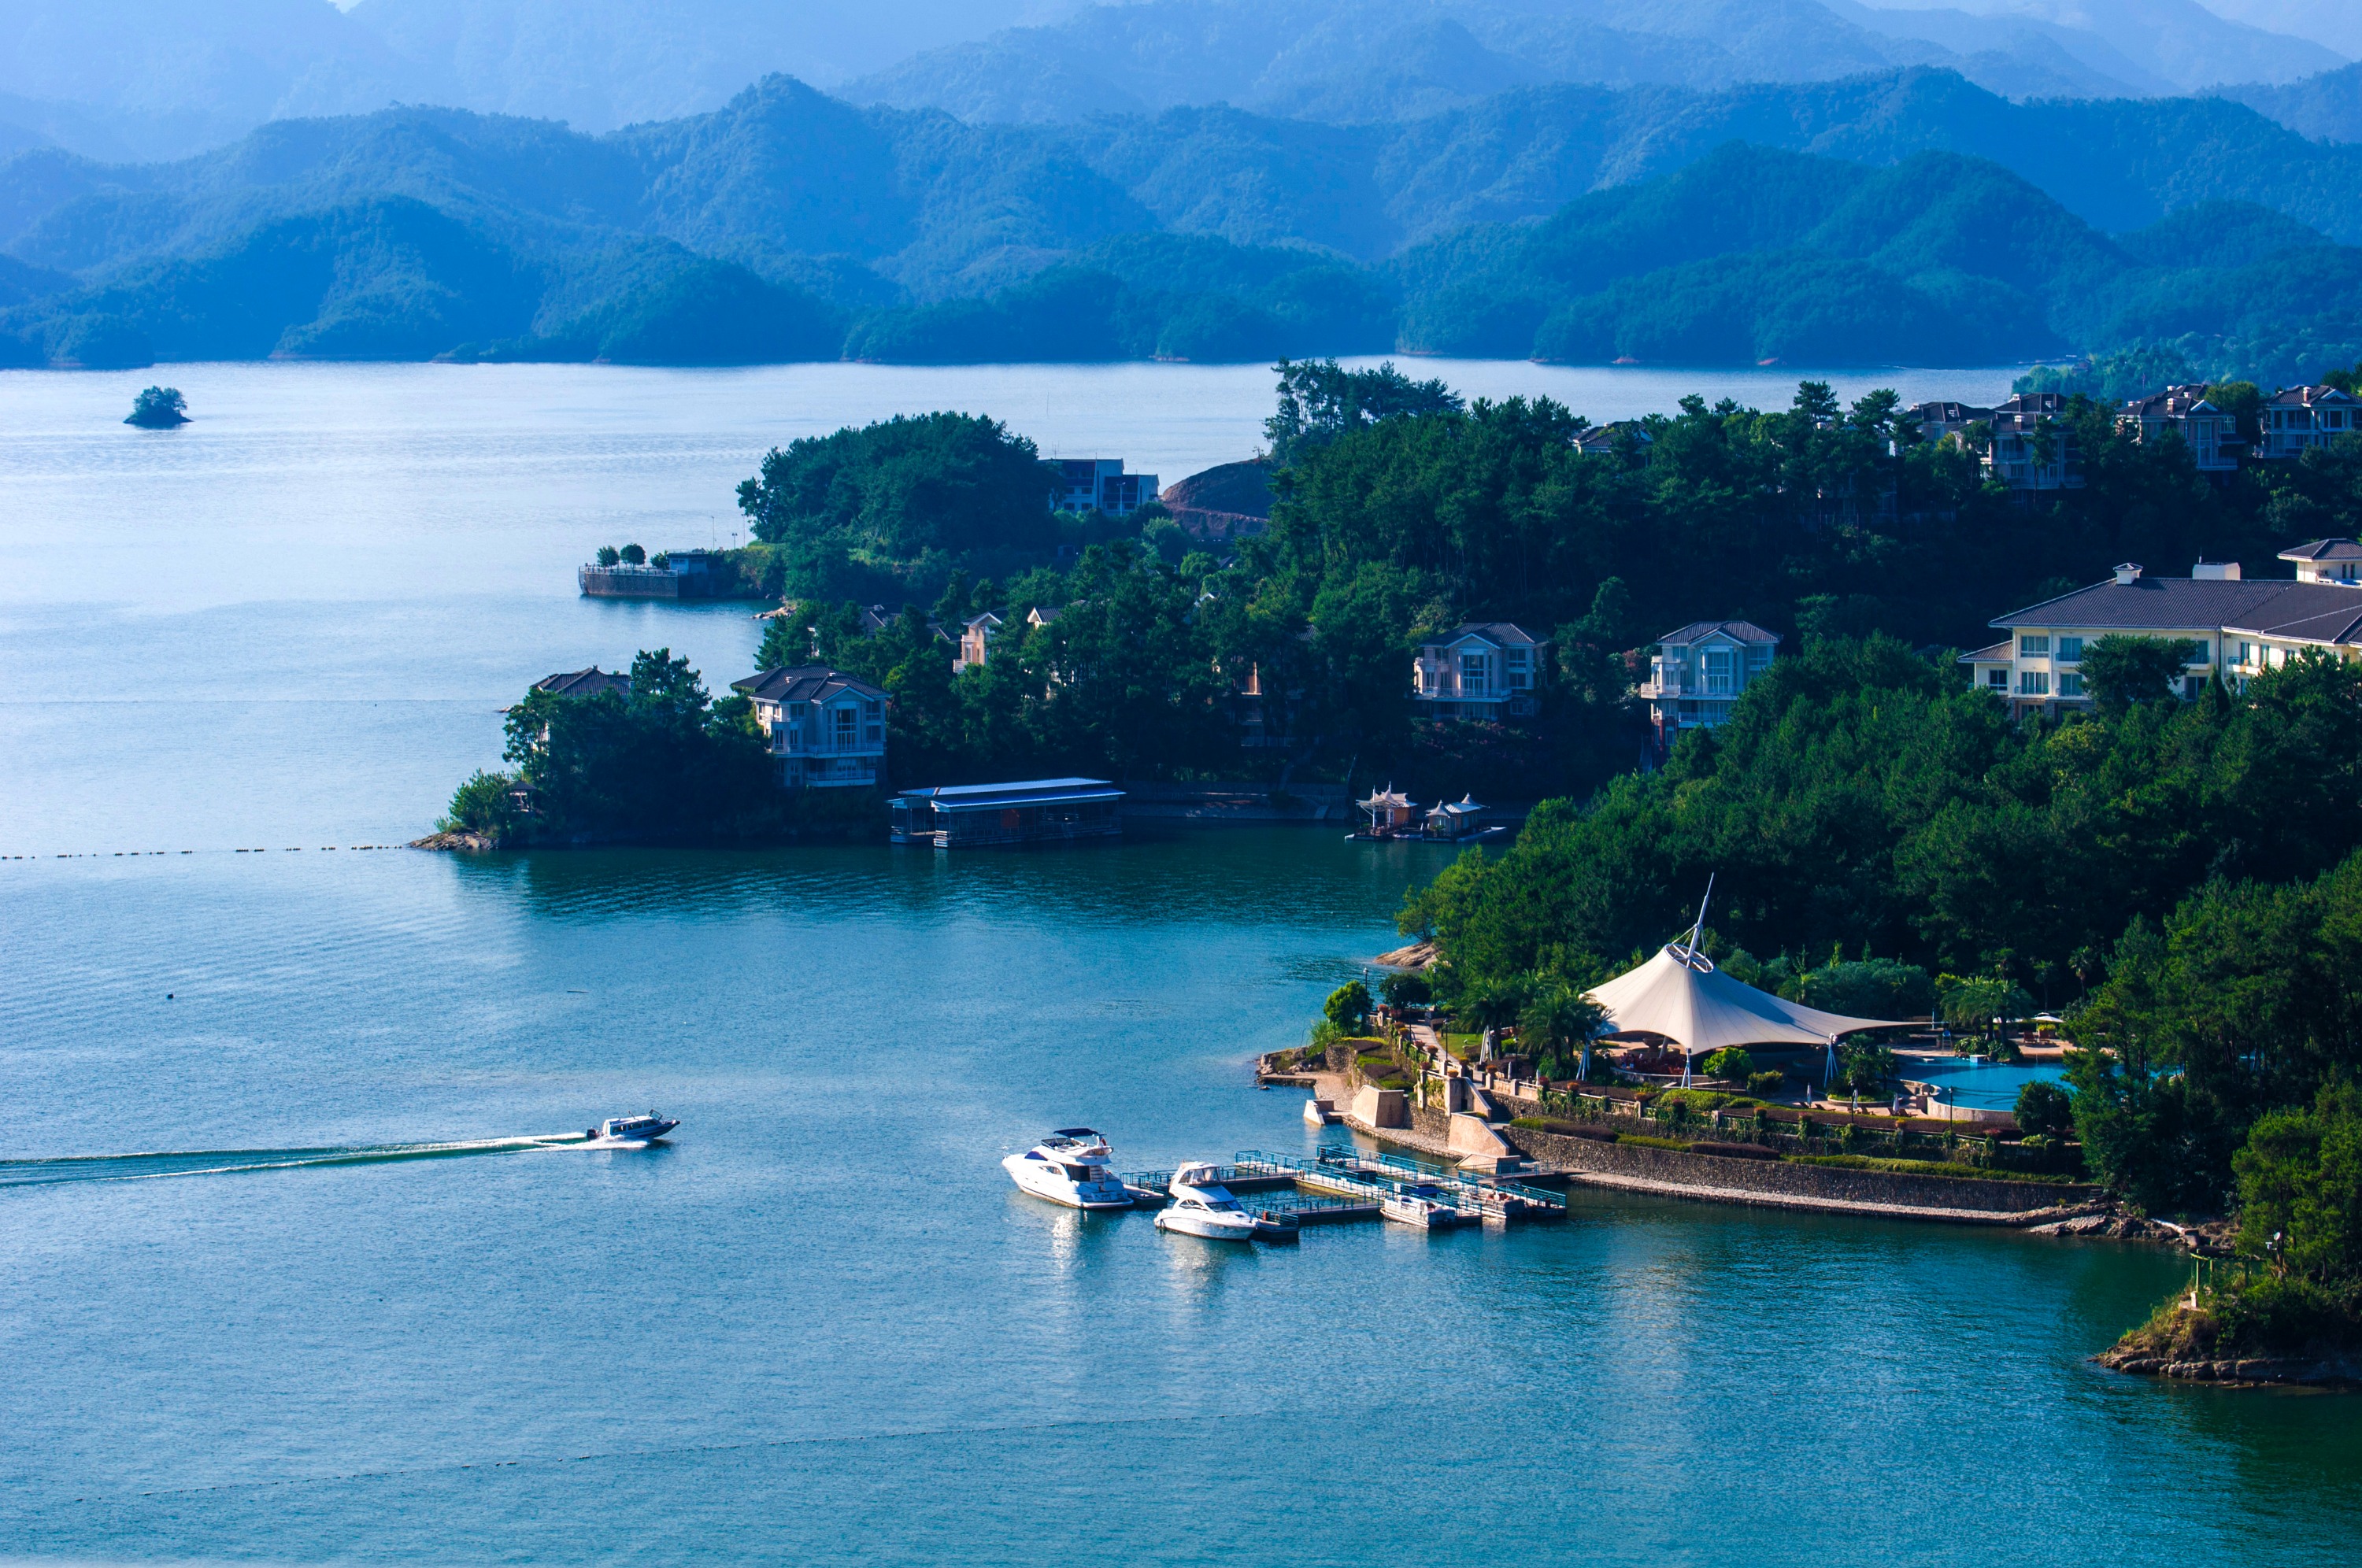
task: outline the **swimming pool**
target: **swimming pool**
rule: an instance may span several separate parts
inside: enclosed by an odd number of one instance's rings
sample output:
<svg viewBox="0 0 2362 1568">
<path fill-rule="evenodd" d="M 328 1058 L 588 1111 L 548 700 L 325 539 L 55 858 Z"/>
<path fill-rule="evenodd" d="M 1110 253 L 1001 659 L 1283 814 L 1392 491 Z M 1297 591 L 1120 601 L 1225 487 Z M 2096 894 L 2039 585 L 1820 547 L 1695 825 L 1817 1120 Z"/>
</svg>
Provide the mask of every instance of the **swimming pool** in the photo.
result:
<svg viewBox="0 0 2362 1568">
<path fill-rule="evenodd" d="M 2029 1082 L 2063 1080 L 2065 1068 L 2058 1065 L 2017 1066 L 1971 1063 L 1964 1059 L 1942 1060 L 1905 1060 L 1898 1066 L 1897 1077 L 1905 1080 L 1931 1084 L 1942 1089 L 1950 1103 L 1965 1109 L 2008 1111 L 2014 1110 L 2021 1088 Z"/>
</svg>

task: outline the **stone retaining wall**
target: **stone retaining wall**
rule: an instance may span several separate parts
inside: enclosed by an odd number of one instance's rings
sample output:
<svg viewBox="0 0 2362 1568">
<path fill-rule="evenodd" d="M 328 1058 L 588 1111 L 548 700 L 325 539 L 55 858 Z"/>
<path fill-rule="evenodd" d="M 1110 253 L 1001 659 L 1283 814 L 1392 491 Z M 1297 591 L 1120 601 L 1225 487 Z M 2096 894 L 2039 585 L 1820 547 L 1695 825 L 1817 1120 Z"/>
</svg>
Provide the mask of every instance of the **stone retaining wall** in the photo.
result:
<svg viewBox="0 0 2362 1568">
<path fill-rule="evenodd" d="M 1528 1128 L 1508 1128 L 1505 1134 L 1530 1156 L 1562 1167 L 1691 1187 L 1719 1187 L 1775 1196 L 1794 1196 L 1894 1206 L 2011 1213 L 2089 1202 L 2099 1195 L 2096 1188 L 2081 1186 L 1924 1176 L 1693 1154 L 1562 1135 Z M 1428 1131 L 1414 1109 L 1414 1125 Z M 1446 1128 L 1449 1120 L 1429 1111 Z"/>
</svg>

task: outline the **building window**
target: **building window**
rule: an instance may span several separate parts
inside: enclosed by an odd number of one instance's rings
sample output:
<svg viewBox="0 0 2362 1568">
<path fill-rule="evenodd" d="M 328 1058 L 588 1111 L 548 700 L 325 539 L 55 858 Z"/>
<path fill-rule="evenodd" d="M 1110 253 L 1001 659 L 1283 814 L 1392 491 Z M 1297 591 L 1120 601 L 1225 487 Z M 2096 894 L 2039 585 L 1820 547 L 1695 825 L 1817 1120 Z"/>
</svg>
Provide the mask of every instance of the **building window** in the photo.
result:
<svg viewBox="0 0 2362 1568">
<path fill-rule="evenodd" d="M 2009 673 L 2006 669 L 1995 668 L 1986 671 L 1986 683 L 1991 690 L 2006 693 L 2009 682 Z"/>
<path fill-rule="evenodd" d="M 1461 688 L 1463 694 L 1483 695 L 1488 684 L 1488 657 L 1480 653 L 1469 653 L 1460 656 L 1460 669 Z"/>
<path fill-rule="evenodd" d="M 2080 636 L 2060 636 L 2057 657 L 2059 661 L 2071 663 L 2080 661 L 2082 656 L 2084 639 Z"/>
<path fill-rule="evenodd" d="M 1710 696 L 1730 695 L 1732 690 L 1732 662 L 1730 649 L 1708 649 L 1704 654 L 1705 693 Z"/>
<path fill-rule="evenodd" d="M 1507 685 L 1513 690 L 1522 690 L 1529 689 L 1531 685 L 1530 649 L 1512 648 L 1506 651 L 1505 656 Z"/>
<path fill-rule="evenodd" d="M 2062 672 L 2059 677 L 2058 694 L 2061 698 L 2073 699 L 2085 696 L 2083 679 L 2079 672 Z"/>
<path fill-rule="evenodd" d="M 2185 663 L 2204 664 L 2211 662 L 2211 645 L 2206 639 L 2198 639 L 2185 645 Z"/>
<path fill-rule="evenodd" d="M 2049 638 L 2047 635 L 2028 635 L 2020 636 L 2018 640 L 2018 654 L 2020 657 L 2047 657 L 2049 653 Z"/>
<path fill-rule="evenodd" d="M 2047 671 L 2020 671 L 2018 682 L 2018 694 L 2024 696 L 2047 696 L 2049 689 L 2049 679 Z"/>
<path fill-rule="evenodd" d="M 856 712 L 850 704 L 833 709 L 835 744 L 840 746 L 849 746 L 855 743 L 858 716 Z"/>
</svg>

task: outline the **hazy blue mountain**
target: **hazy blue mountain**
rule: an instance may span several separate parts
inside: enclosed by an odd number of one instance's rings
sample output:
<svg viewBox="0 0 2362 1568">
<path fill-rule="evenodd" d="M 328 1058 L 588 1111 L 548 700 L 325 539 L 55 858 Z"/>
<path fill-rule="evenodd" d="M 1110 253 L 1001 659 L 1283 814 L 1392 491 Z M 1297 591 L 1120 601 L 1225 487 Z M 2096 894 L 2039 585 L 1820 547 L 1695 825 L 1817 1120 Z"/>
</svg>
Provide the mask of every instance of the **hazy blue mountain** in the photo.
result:
<svg viewBox="0 0 2362 1568">
<path fill-rule="evenodd" d="M 589 131 L 714 109 L 767 72 L 788 72 L 827 83 L 878 69 L 915 50 L 1065 14 L 1073 0 L 876 0 L 855 7 L 824 0 L 366 0 L 346 11 L 326 0 L 211 0 L 172 6 L 144 0 L 12 0 L 0 10 L 0 124 L 105 160 L 175 158 L 228 142 L 270 119 L 368 113 L 402 101 L 567 120 Z"/>
<path fill-rule="evenodd" d="M 1746 83 L 1810 83 L 1913 64 L 1942 65 L 2010 98 L 2150 95 L 2235 80 L 2281 81 L 2338 66 L 2343 58 L 2314 43 L 2226 20 L 2188 0 L 1962 0 L 1958 6 L 1876 7 L 1846 0 L 1150 0 L 1143 4 L 1092 6 L 1064 21 L 924 50 L 844 87 L 855 101 L 944 109 L 970 121 L 1058 121 L 1223 104 L 1275 115 L 1355 123 L 1414 117 L 1520 85 L 1556 83 L 1717 88 Z"/>
<path fill-rule="evenodd" d="M 2347 0 L 2202 0 L 2208 9 L 2222 17 L 2286 35 L 2312 40 L 2351 59 L 2362 59 L 2362 17 Z"/>
<path fill-rule="evenodd" d="M 2362 63 L 2284 83 L 2246 83 L 2217 89 L 2217 95 L 2246 105 L 2309 138 L 2343 143 L 2362 143 Z"/>
<path fill-rule="evenodd" d="M 2179 89 L 2188 90 L 2238 81 L 2287 81 L 2338 67 L 2346 57 L 2314 41 L 2228 18 L 2191 0 L 1938 0 L 1943 7 L 2003 22 L 2036 21 L 2053 25 L 2063 43 L 2078 35 L 2103 40 L 2114 56 Z M 1922 8 L 1915 0 L 1886 0 L 1886 9 L 1904 13 Z"/>
<path fill-rule="evenodd" d="M 2348 334 L 2352 254 L 2330 242 L 2362 237 L 2362 149 L 2313 143 L 2227 99 L 2011 103 L 1941 71 L 1916 70 L 1840 82 L 1728 89 L 1526 87 L 1413 123 L 1342 126 L 1202 107 L 1059 125 L 967 125 L 942 112 L 860 107 L 774 77 L 715 112 L 590 137 L 550 122 L 429 108 L 271 124 L 227 148 L 170 164 L 108 165 L 42 147 L 0 160 L 0 252 L 43 272 L 0 302 L 0 355 L 15 362 L 138 362 L 147 354 L 549 357 L 707 361 L 855 354 L 917 359 L 1032 356 L 1223 358 L 1408 348 L 1514 354 L 1736 357 L 1881 359 L 2024 354 L 2161 335 L 2249 343 L 2279 362 Z M 1891 320 L 1869 305 L 1891 283 Z"/>
<path fill-rule="evenodd" d="M 2284 378 L 2313 373 L 2362 345 L 2362 253 L 2261 207 L 2212 203 L 2122 237 L 2103 235 L 1994 162 L 1930 152 L 1882 168 L 1734 144 L 1672 175 L 1583 197 L 1540 223 L 1482 225 L 1416 248 L 1381 271 L 1403 292 L 1402 346 L 1414 350 L 1587 361 L 1857 363 L 1988 362 L 2084 348 L 2163 342 L 2199 364 L 2239 367 Z"/>
</svg>

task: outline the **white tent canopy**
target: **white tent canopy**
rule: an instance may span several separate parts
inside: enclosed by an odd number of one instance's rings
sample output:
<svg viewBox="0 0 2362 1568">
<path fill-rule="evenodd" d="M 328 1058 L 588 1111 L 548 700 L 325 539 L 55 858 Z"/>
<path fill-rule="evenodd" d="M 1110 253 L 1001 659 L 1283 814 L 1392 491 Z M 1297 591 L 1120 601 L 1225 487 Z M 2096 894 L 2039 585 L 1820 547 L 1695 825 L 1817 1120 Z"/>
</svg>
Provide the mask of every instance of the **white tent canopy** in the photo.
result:
<svg viewBox="0 0 2362 1568">
<path fill-rule="evenodd" d="M 1650 1033 L 1672 1042 L 1687 1057 L 1732 1046 L 1774 1044 L 1830 1045 L 1838 1036 L 1859 1030 L 1897 1026 L 1901 1021 L 1862 1019 L 1830 1013 L 1792 1002 L 1749 986 L 1718 970 L 1705 955 L 1680 944 L 1670 944 L 1640 966 L 1594 988 L 1586 995 L 1607 1012 L 1609 1033 Z"/>
</svg>

